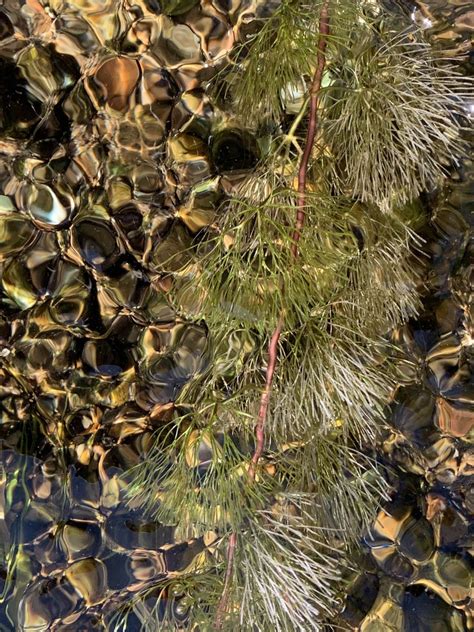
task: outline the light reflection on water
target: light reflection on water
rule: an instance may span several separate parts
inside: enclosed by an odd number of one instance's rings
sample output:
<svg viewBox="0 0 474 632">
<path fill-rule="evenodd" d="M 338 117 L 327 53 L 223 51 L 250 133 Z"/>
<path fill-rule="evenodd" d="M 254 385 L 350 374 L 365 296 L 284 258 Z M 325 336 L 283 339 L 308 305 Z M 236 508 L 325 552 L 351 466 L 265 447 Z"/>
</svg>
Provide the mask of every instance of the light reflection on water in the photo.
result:
<svg viewBox="0 0 474 632">
<path fill-rule="evenodd" d="M 156 424 L 170 412 L 166 404 L 206 361 L 205 330 L 193 325 L 177 324 L 153 275 L 153 258 L 183 251 L 187 233 L 172 222 L 172 208 L 185 186 L 215 175 L 206 143 L 175 147 L 176 161 L 172 174 L 155 161 L 172 126 L 184 125 L 207 135 L 212 108 L 202 95 L 170 105 L 178 93 L 199 86 L 199 74 L 208 63 L 202 59 L 202 45 L 214 55 L 231 47 L 239 20 L 230 27 L 219 12 L 211 28 L 196 24 L 166 27 L 158 46 L 159 63 L 150 56 L 141 66 L 124 56 L 101 63 L 93 73 L 94 54 L 121 29 L 113 3 L 107 3 L 96 16 L 91 9 L 60 16 L 56 49 L 37 45 L 36 55 L 22 56 L 21 73 L 2 57 L 1 91 L 16 95 L 3 114 L 9 127 L 21 120 L 14 140 L 1 147 L 11 164 L 0 168 L 0 178 L 20 211 L 4 228 L 8 252 L 22 252 L 2 269 L 0 349 L 3 362 L 0 372 L 1 457 L 0 468 L 0 630 L 101 630 L 133 591 L 186 568 L 203 547 L 201 540 L 176 543 L 173 528 L 149 522 L 139 511 L 125 509 L 123 472 L 138 462 Z M 378 517 L 367 537 L 366 575 L 355 584 L 345 609 L 345 620 L 366 630 L 464 630 L 471 624 L 469 549 L 474 508 L 472 456 L 474 383 L 472 377 L 472 192 L 469 164 L 452 174 L 450 193 L 431 200 L 435 213 L 426 235 L 431 261 L 425 313 L 393 334 L 401 349 L 399 398 L 381 449 L 400 474 L 398 496 Z M 473 20 L 470 2 L 436 0 L 421 3 L 413 18 L 447 51 L 465 52 Z M 12 34 L 32 27 L 41 38 L 51 30 L 51 17 L 30 1 L 19 14 L 11 1 L 0 15 L 0 35 L 17 51 L 21 44 Z M 83 145 L 92 105 L 106 110 L 102 123 L 106 144 L 91 138 Z M 148 33 L 127 30 L 123 49 L 139 50 Z M 203 216 L 191 212 L 185 224 L 193 233 L 202 225 Z M 110 217 L 98 186 L 106 179 L 112 213 Z M 136 108 L 136 90 L 157 107 Z M 21 186 L 15 170 L 26 170 L 31 184 Z M 68 141 L 76 149 L 73 161 L 60 148 Z M 123 164 L 136 165 L 130 178 L 122 178 Z M 216 198 L 215 184 L 209 184 L 208 201 Z M 123 124 L 117 125 L 116 112 L 126 112 Z M 129 629 L 141 629 L 138 620 L 130 619 Z M 86 80 L 80 80 L 81 66 L 89 68 Z M 92 55 L 89 63 L 81 58 L 85 49 Z M 64 54 L 73 47 L 77 61 Z M 26 152 L 21 140 L 32 139 Z M 33 153 L 42 159 L 23 160 Z"/>
</svg>

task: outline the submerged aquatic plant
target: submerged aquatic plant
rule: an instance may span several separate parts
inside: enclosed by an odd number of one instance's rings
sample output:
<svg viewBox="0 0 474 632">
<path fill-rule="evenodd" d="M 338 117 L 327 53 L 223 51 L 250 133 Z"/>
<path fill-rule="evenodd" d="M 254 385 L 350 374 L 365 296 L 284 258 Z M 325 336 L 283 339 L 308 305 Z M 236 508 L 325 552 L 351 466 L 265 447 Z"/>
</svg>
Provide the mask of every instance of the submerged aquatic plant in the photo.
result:
<svg viewBox="0 0 474 632">
<path fill-rule="evenodd" d="M 351 231 L 350 222 L 351 205 L 349 201 L 322 194 L 306 199 L 303 211 L 308 218 L 304 233 L 296 240 L 294 233 L 293 221 L 298 192 L 290 189 L 276 188 L 260 203 L 244 198 L 234 198 L 222 212 L 221 219 L 197 249 L 195 261 L 200 273 L 193 282 L 184 285 L 185 301 L 192 300 L 210 327 L 226 321 L 240 323 L 264 333 L 277 323 L 282 312 L 286 314 L 286 326 L 291 328 L 308 318 L 312 310 L 329 296 L 328 278 L 336 283 L 338 275 L 344 275 L 347 262 L 357 252 L 357 241 Z M 293 266 L 293 251 L 297 245 L 299 265 Z"/>
<path fill-rule="evenodd" d="M 250 451 L 244 436 L 234 436 L 224 424 L 226 415 L 232 415 L 232 423 L 236 425 L 236 418 L 243 416 L 242 410 L 224 401 L 220 406 L 213 404 L 197 409 L 190 414 L 175 418 L 168 426 L 159 430 L 153 447 L 148 454 L 146 463 L 137 467 L 136 476 L 132 469 L 134 497 L 136 503 L 147 511 L 149 515 L 163 523 L 176 525 L 183 536 L 188 532 L 193 536 L 202 534 L 212 525 L 216 530 L 225 529 L 230 525 L 239 526 L 258 509 L 264 508 L 265 499 L 274 487 L 270 480 L 258 488 L 247 485 L 247 471 Z M 150 493 L 150 480 L 157 493 L 156 498 Z"/>
<path fill-rule="evenodd" d="M 385 334 L 392 326 L 417 312 L 416 271 L 412 254 L 419 244 L 404 209 L 459 150 L 459 101 L 465 84 L 446 67 L 440 66 L 417 31 L 387 32 L 377 2 L 283 0 L 239 52 L 241 57 L 224 76 L 233 113 L 246 110 L 283 126 L 260 163 L 218 210 L 216 221 L 200 232 L 175 280 L 176 306 L 185 316 L 205 320 L 216 360 L 184 388 L 175 404 L 177 415 L 157 432 L 153 448 L 130 473 L 130 502 L 143 506 L 152 517 L 176 526 L 181 537 L 203 537 L 208 551 L 188 577 L 200 587 L 189 599 L 185 619 L 188 629 L 321 630 L 325 616 L 335 611 L 335 589 L 354 543 L 388 489 L 378 464 L 365 453 L 368 441 L 373 443 L 394 383 Z M 310 85 L 289 131 L 284 126 L 285 98 L 298 84 Z M 224 345 L 234 336 L 241 341 L 227 354 Z"/>
<path fill-rule="evenodd" d="M 296 628 L 309 629 L 334 607 L 334 586 L 340 579 L 337 550 L 326 543 L 324 530 L 314 525 L 314 519 L 305 510 L 304 503 L 299 498 L 296 505 L 284 497 L 281 501 L 281 515 L 276 515 L 270 511 L 258 512 L 239 544 L 235 569 L 236 576 L 234 581 L 239 591 L 234 598 L 238 606 L 238 629 L 251 631 L 255 621 L 265 621 L 267 625 L 279 632 L 288 632 Z M 289 506 L 293 512 L 298 511 L 298 515 L 288 515 Z"/>
<path fill-rule="evenodd" d="M 333 60 L 330 71 L 332 84 L 325 96 L 325 137 L 335 158 L 335 182 L 344 190 L 348 189 L 362 201 L 376 204 L 389 213 L 394 204 L 405 204 L 424 190 L 429 189 L 446 173 L 450 163 L 462 154 L 462 141 L 459 133 L 461 120 L 466 116 L 464 103 L 469 91 L 469 84 L 447 60 L 437 58 L 431 46 L 410 29 L 397 33 L 385 33 L 372 29 L 363 37 L 353 41 L 350 47 Z"/>
</svg>

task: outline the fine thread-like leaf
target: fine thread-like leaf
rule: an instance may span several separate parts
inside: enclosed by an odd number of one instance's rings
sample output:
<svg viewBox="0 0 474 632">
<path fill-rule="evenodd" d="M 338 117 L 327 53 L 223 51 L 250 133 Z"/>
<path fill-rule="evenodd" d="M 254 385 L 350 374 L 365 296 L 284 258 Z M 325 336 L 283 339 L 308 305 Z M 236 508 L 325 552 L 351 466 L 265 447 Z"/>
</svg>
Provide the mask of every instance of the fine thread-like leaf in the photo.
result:
<svg viewBox="0 0 474 632">
<path fill-rule="evenodd" d="M 387 491 L 384 472 L 365 450 L 374 442 L 395 382 L 385 335 L 392 325 L 413 315 L 417 310 L 416 271 L 409 264 L 418 245 L 403 207 L 437 179 L 462 149 L 459 137 L 462 100 L 466 86 L 446 63 L 441 65 L 416 29 L 394 35 L 377 2 L 335 0 L 331 1 L 331 33 L 324 59 L 316 59 L 321 41 L 318 29 L 321 1 L 283 0 L 242 45 L 232 64 L 219 75 L 227 87 L 227 104 L 234 118 L 251 112 L 258 125 L 271 119 L 278 132 L 267 144 L 269 151 L 255 171 L 234 187 L 234 195 L 217 210 L 215 222 L 201 231 L 176 265 L 163 265 L 163 272 L 173 272 L 175 305 L 184 316 L 204 321 L 209 329 L 208 362 L 183 388 L 176 404 L 177 416 L 157 434 L 154 446 L 131 476 L 130 498 L 155 518 L 176 526 L 180 538 L 214 534 L 184 622 L 176 622 L 168 610 L 169 629 L 209 629 L 256 631 L 320 630 L 324 616 L 333 612 L 341 566 Z M 317 92 L 325 107 L 317 109 L 322 122 L 304 164 L 305 186 L 295 182 L 310 124 L 303 90 L 316 65 L 327 69 Z M 260 432 L 258 448 L 252 438 L 260 398 L 270 364 L 277 365 L 264 432 Z M 300 90 L 303 106 L 294 119 L 283 120 L 287 100 Z M 296 209 L 305 216 L 304 230 L 293 229 Z M 271 353 L 267 353 L 268 340 L 280 337 Z M 158 607 L 153 616 L 166 626 Z"/>
<path fill-rule="evenodd" d="M 301 501 L 294 502 L 282 502 L 280 516 L 274 512 L 266 511 L 259 512 L 247 531 L 242 534 L 236 567 L 235 588 L 239 605 L 238 629 L 250 632 L 257 621 L 257 629 L 271 629 L 280 632 L 288 632 L 298 629 L 319 631 L 322 618 L 335 610 L 334 589 L 341 577 L 338 568 L 341 558 L 338 551 L 326 543 L 327 539 L 323 531 L 313 520 Z"/>
<path fill-rule="evenodd" d="M 211 406 L 212 411 L 210 415 L 198 410 L 194 415 L 195 423 L 189 423 L 189 415 L 173 421 L 170 428 L 161 430 L 150 452 L 144 455 L 144 460 L 127 474 L 127 478 L 131 475 L 133 482 L 128 491 L 128 495 L 133 504 L 139 506 L 152 518 L 166 524 L 175 525 L 181 537 L 194 537 L 210 530 L 221 530 L 242 524 L 255 510 L 262 508 L 272 489 L 271 480 L 262 476 L 258 486 L 248 486 L 248 470 L 251 451 L 245 448 L 245 438 L 233 437 L 227 428 L 221 429 L 226 415 L 232 414 L 232 423 L 236 425 L 236 418 L 245 416 L 245 412 L 234 409 L 223 411 L 221 421 L 216 406 Z M 207 416 L 207 425 L 198 425 L 199 417 Z"/>
<path fill-rule="evenodd" d="M 318 18 L 323 0 L 283 0 L 272 14 L 263 20 L 256 20 L 255 32 L 249 34 L 241 46 L 237 48 L 237 59 L 225 73 L 217 77 L 217 92 L 226 93 L 234 109 L 243 117 L 250 111 L 257 121 L 268 119 L 278 120 L 283 113 L 288 96 L 301 84 L 303 77 L 312 75 L 317 54 L 318 42 Z M 362 19 L 367 2 L 362 1 L 332 0 L 331 33 L 325 36 L 330 47 L 343 48 L 356 20 Z"/>
<path fill-rule="evenodd" d="M 411 30 L 394 34 L 368 29 L 365 34 L 355 31 L 351 46 L 332 62 L 330 69 L 332 81 L 330 89 L 324 93 L 325 113 L 324 136 L 334 157 L 334 175 L 342 191 L 349 191 L 364 202 L 374 203 L 387 212 L 395 205 L 404 204 L 435 184 L 439 178 L 445 175 L 451 162 L 459 159 L 464 153 L 460 132 L 465 113 L 464 101 L 472 91 L 472 81 L 461 76 L 454 66 L 444 59 L 437 59 L 432 47 L 422 40 L 422 35 Z"/>
</svg>

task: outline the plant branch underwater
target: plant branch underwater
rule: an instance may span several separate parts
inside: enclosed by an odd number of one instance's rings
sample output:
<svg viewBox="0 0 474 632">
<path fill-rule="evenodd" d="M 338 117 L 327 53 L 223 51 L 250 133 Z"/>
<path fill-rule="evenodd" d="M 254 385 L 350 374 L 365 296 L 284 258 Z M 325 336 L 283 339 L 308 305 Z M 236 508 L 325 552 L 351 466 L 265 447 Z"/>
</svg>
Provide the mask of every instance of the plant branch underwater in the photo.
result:
<svg viewBox="0 0 474 632">
<path fill-rule="evenodd" d="M 366 525 L 389 490 L 383 471 L 366 447 L 374 444 L 396 379 L 396 368 L 386 336 L 390 328 L 414 315 L 418 306 L 417 253 L 422 245 L 415 232 L 424 219 L 419 194 L 434 187 L 463 151 L 464 102 L 473 85 L 437 55 L 411 24 L 395 24 L 373 0 L 283 0 L 237 53 L 236 62 L 222 72 L 215 88 L 237 122 L 250 112 L 258 119 L 257 127 L 278 130 L 260 161 L 216 212 L 216 220 L 199 233 L 174 278 L 173 304 L 184 317 L 205 322 L 209 330 L 208 364 L 178 394 L 173 419 L 157 429 L 153 445 L 141 464 L 126 474 L 131 504 L 143 507 L 152 518 L 175 526 L 180 536 L 202 538 L 208 548 L 189 568 L 184 580 L 197 589 L 186 593 L 188 630 L 322 630 L 324 618 L 334 613 L 341 572 Z M 284 111 L 289 95 L 299 90 L 300 106 L 292 123 Z"/>
<path fill-rule="evenodd" d="M 298 258 L 298 243 L 304 226 L 308 164 L 311 155 L 318 126 L 317 120 L 319 95 L 325 63 L 325 53 L 329 31 L 329 0 L 325 0 L 320 13 L 318 33 L 319 35 L 317 65 L 310 91 L 309 124 L 303 154 L 298 172 L 298 200 L 295 226 L 291 251 L 293 258 Z M 265 442 L 265 427 L 273 384 L 274 375 L 277 363 L 278 345 L 283 327 L 285 313 L 281 313 L 276 327 L 271 336 L 268 349 L 268 363 L 266 371 L 265 386 L 261 396 L 260 405 L 255 431 L 256 435 L 256 448 L 249 469 L 249 477 L 252 484 L 255 479 L 257 466 L 264 450 Z M 214 628 L 219 631 L 222 627 L 222 619 L 227 609 L 228 597 L 238 535 L 234 532 L 230 535 L 227 557 L 226 579 L 222 596 L 217 609 Z"/>
</svg>

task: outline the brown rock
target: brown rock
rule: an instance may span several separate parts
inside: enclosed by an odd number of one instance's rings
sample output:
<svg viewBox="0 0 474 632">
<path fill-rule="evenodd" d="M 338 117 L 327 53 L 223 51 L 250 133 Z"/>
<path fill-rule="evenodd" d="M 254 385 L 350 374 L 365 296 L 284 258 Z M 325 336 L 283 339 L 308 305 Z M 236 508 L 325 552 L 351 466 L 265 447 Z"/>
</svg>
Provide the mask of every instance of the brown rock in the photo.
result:
<svg viewBox="0 0 474 632">
<path fill-rule="evenodd" d="M 129 104 L 129 99 L 137 84 L 139 77 L 139 68 L 137 62 L 132 59 L 124 57 L 114 57 L 103 62 L 98 68 L 94 77 L 94 81 L 106 102 L 112 109 L 120 111 L 126 110 Z"/>
<path fill-rule="evenodd" d="M 437 398 L 436 405 L 436 413 L 435 422 L 442 432 L 454 437 L 465 437 L 473 432 L 474 428 L 474 411 L 470 409 L 457 407 L 453 405 L 443 398 Z"/>
</svg>

